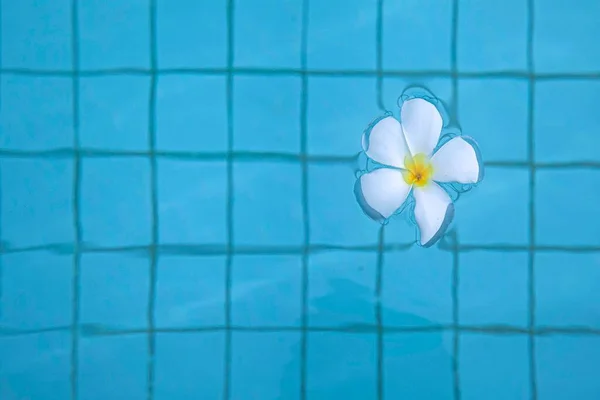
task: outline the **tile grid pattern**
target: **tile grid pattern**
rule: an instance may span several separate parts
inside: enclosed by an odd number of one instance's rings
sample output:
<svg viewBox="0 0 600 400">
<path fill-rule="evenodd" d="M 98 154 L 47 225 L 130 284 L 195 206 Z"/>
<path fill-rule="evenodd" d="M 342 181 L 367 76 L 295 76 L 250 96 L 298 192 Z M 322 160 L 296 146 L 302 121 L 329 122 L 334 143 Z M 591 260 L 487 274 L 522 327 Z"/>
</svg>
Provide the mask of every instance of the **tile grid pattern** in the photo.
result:
<svg viewBox="0 0 600 400">
<path fill-rule="evenodd" d="M 148 306 L 148 330 L 87 330 L 88 335 L 107 335 L 141 333 L 148 334 L 148 399 L 153 398 L 154 360 L 154 335 L 158 332 L 200 332 L 225 331 L 226 337 L 225 387 L 224 396 L 229 399 L 231 347 L 231 333 L 235 331 L 301 331 L 303 340 L 301 369 L 302 398 L 306 398 L 306 363 L 307 331 L 360 332 L 378 335 L 378 397 L 383 399 L 383 334 L 408 331 L 451 331 L 455 333 L 453 370 L 454 376 L 454 398 L 460 399 L 460 378 L 458 362 L 459 336 L 461 332 L 482 332 L 492 334 L 527 334 L 529 338 L 531 397 L 537 398 L 535 375 L 535 336 L 549 334 L 587 334 L 600 335 L 600 330 L 581 328 L 535 328 L 535 301 L 534 260 L 536 251 L 600 251 L 598 246 L 536 246 L 534 232 L 534 207 L 535 171 L 541 168 L 557 169 L 575 167 L 600 168 L 599 163 L 536 163 L 534 158 L 533 139 L 533 94 L 536 81 L 567 78 L 600 79 L 600 74 L 534 74 L 532 61 L 533 0 L 529 0 L 528 61 L 528 72 L 482 73 L 461 73 L 456 70 L 456 33 L 458 14 L 458 2 L 454 0 L 452 71 L 383 71 L 381 60 L 381 23 L 383 0 L 378 1 L 377 71 L 309 71 L 306 67 L 306 33 L 308 21 L 308 0 L 304 0 L 303 15 L 302 69 L 233 69 L 233 0 L 228 2 L 228 69 L 184 69 L 158 70 L 156 66 L 155 11 L 154 1 L 150 0 L 152 63 L 151 70 L 136 69 L 80 71 L 78 57 L 77 1 L 73 1 L 73 71 L 44 71 L 25 69 L 0 69 L 2 74 L 17 74 L 39 76 L 67 76 L 73 79 L 73 114 L 74 138 L 73 149 L 28 152 L 11 150 L 0 150 L 0 157 L 33 158 L 72 158 L 74 162 L 73 216 L 76 239 L 74 245 L 53 244 L 24 248 L 0 247 L 0 254 L 5 254 L 43 249 L 58 252 L 73 252 L 73 321 L 71 326 L 47 328 L 40 331 L 73 331 L 72 346 L 71 394 L 73 399 L 77 399 L 77 377 L 78 339 L 80 335 L 79 312 L 79 266 L 82 253 L 104 251 L 131 252 L 147 251 L 151 256 L 151 277 Z M 449 235 L 448 240 L 441 243 L 441 248 L 453 253 L 453 325 L 416 328 L 385 328 L 382 323 L 380 299 L 382 280 L 381 270 L 385 252 L 406 249 L 409 245 L 385 246 L 382 227 L 377 246 L 345 246 L 311 245 L 308 228 L 307 165 L 312 162 L 341 163 L 352 162 L 351 158 L 306 156 L 306 101 L 307 77 L 312 75 L 341 76 L 377 76 L 378 107 L 384 109 L 381 97 L 382 79 L 387 76 L 451 76 L 453 84 L 453 112 L 456 117 L 457 97 L 457 79 L 464 76 L 493 77 L 501 76 L 527 79 L 529 87 L 528 132 L 528 163 L 493 161 L 485 165 L 527 168 L 530 174 L 529 205 L 529 246 L 461 246 L 455 234 Z M 159 152 L 155 150 L 155 133 L 156 81 L 161 74 L 227 74 L 228 119 L 232 118 L 232 77 L 237 74 L 265 74 L 300 75 L 302 79 L 302 142 L 300 154 L 278 153 L 232 152 L 232 123 L 228 126 L 228 153 L 216 153 Z M 153 229 L 151 246 L 96 248 L 82 244 L 79 210 L 79 185 L 81 157 L 110 157 L 147 157 L 151 164 Z M 301 161 L 303 169 L 304 246 L 300 248 L 289 247 L 234 248 L 232 241 L 232 160 L 264 160 L 264 159 Z M 228 171 L 228 242 L 226 247 L 212 246 L 162 246 L 157 244 L 156 161 L 159 157 L 205 160 L 226 160 Z M 149 152 L 135 152 L 80 149 L 78 130 L 79 123 L 78 96 L 80 76 L 116 75 L 150 75 L 152 84 L 150 100 Z M 502 251 L 527 250 L 529 255 L 529 328 L 473 326 L 460 325 L 458 319 L 458 285 L 460 253 L 479 249 Z M 306 318 L 308 276 L 307 261 L 310 254 L 331 249 L 343 249 L 361 251 L 377 250 L 378 264 L 376 281 L 377 309 L 377 325 L 347 328 L 309 327 Z M 157 256 L 162 251 L 166 252 L 201 255 L 222 254 L 227 256 L 226 290 L 227 294 L 225 326 L 196 328 L 160 329 L 154 327 L 154 303 Z M 301 255 L 303 260 L 303 316 L 302 327 L 240 327 L 231 325 L 231 258 L 237 254 L 290 254 Z M 7 335 L 35 333 L 35 329 L 0 332 Z"/>
</svg>

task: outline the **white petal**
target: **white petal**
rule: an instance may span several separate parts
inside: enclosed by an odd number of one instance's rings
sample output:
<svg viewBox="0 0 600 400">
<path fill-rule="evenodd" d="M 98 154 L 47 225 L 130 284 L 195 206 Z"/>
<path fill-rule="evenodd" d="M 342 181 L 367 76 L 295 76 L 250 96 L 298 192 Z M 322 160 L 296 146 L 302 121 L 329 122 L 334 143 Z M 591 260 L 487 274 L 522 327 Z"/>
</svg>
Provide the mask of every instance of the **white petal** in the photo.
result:
<svg viewBox="0 0 600 400">
<path fill-rule="evenodd" d="M 400 168 L 403 168 L 405 156 L 409 154 L 400 123 L 394 117 L 385 117 L 376 123 L 370 131 L 366 132 L 363 138 L 363 147 L 368 157 L 379 163 Z"/>
<path fill-rule="evenodd" d="M 446 143 L 435 153 L 431 159 L 434 171 L 432 179 L 439 182 L 457 182 L 466 184 L 471 183 L 476 183 L 481 180 L 483 169 L 480 160 L 479 152 L 476 143 L 467 138 L 455 137 Z"/>
<path fill-rule="evenodd" d="M 437 109 L 432 103 L 420 98 L 416 98 L 403 102 L 401 110 L 401 124 L 410 150 L 413 155 L 421 153 L 430 156 L 437 144 L 439 139 L 443 123 L 442 117 Z"/>
<path fill-rule="evenodd" d="M 423 187 L 415 188 L 414 192 L 415 202 L 415 208 L 414 212 L 416 221 L 420 232 L 420 241 L 421 245 L 427 247 L 433 244 L 444 234 L 445 230 L 452 220 L 454 213 L 454 206 L 448 194 L 438 185 L 434 182 L 430 182 L 429 184 Z"/>
<path fill-rule="evenodd" d="M 357 181 L 355 187 L 355 195 L 364 212 L 373 219 L 378 220 L 388 219 L 392 214 L 402 206 L 408 195 L 411 187 L 404 180 L 401 171 L 388 168 L 381 168 L 362 175 Z"/>
</svg>

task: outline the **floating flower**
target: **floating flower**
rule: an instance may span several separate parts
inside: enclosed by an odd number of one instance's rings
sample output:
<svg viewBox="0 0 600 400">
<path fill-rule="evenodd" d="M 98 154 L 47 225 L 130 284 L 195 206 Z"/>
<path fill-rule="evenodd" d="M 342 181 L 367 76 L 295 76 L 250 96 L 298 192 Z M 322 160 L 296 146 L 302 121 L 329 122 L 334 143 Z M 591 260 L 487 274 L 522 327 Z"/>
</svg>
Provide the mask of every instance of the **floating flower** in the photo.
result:
<svg viewBox="0 0 600 400">
<path fill-rule="evenodd" d="M 442 104 L 430 94 L 414 96 L 404 94 L 401 98 L 400 111 L 400 121 L 390 115 L 379 118 L 363 133 L 362 144 L 364 152 L 376 167 L 360 175 L 355 186 L 356 197 L 364 212 L 372 219 L 386 223 L 390 217 L 407 209 L 406 205 L 413 203 L 414 219 L 419 231 L 418 243 L 422 246 L 429 247 L 442 237 L 454 216 L 454 208 L 453 201 L 447 190 L 454 188 L 460 190 L 455 184 L 474 185 L 483 179 L 483 167 L 477 145 L 472 139 L 458 134 L 442 135 L 442 129 L 448 126 L 441 114 L 444 110 Z"/>
</svg>

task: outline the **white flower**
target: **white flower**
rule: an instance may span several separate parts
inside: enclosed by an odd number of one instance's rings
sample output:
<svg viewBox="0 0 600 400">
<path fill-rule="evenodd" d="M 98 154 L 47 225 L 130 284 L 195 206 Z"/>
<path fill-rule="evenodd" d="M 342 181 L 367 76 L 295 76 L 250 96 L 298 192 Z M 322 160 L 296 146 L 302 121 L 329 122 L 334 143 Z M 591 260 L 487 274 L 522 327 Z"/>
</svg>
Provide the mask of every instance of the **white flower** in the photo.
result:
<svg viewBox="0 0 600 400">
<path fill-rule="evenodd" d="M 425 247 L 429 247 L 442 237 L 454 216 L 454 207 L 451 197 L 439 183 L 477 184 L 483 177 L 483 170 L 477 145 L 472 139 L 462 136 L 453 137 L 434 152 L 439 142 L 444 124 L 441 113 L 431 101 L 438 103 L 435 99 L 415 97 L 405 100 L 400 106 L 400 122 L 392 116 L 386 116 L 376 121 L 363 135 L 363 148 L 368 158 L 383 166 L 360 176 L 356 182 L 355 193 L 364 212 L 373 219 L 385 222 L 402 208 L 412 191 L 414 198 L 414 218 L 420 233 L 419 244 Z"/>
</svg>

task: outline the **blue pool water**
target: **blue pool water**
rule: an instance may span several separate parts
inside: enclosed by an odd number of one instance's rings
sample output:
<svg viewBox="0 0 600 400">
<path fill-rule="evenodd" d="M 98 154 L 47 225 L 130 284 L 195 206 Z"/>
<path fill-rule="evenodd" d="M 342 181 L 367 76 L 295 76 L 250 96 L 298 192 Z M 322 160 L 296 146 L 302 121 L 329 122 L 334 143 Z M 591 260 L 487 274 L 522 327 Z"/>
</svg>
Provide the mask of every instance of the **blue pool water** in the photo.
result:
<svg viewBox="0 0 600 400">
<path fill-rule="evenodd" d="M 600 398 L 600 171 L 598 94 L 600 90 L 600 1 L 552 0 L 0 0 L 0 400 L 275 400 L 423 400 L 592 400 Z M 465 134 L 478 140 L 486 165 L 485 181 L 457 201 L 454 224 L 438 244 L 426 249 L 415 244 L 415 228 L 398 218 L 382 228 L 363 214 L 353 195 L 356 161 L 363 129 L 386 110 L 398 114 L 397 99 L 408 85 L 425 86 L 445 102 Z"/>
</svg>

